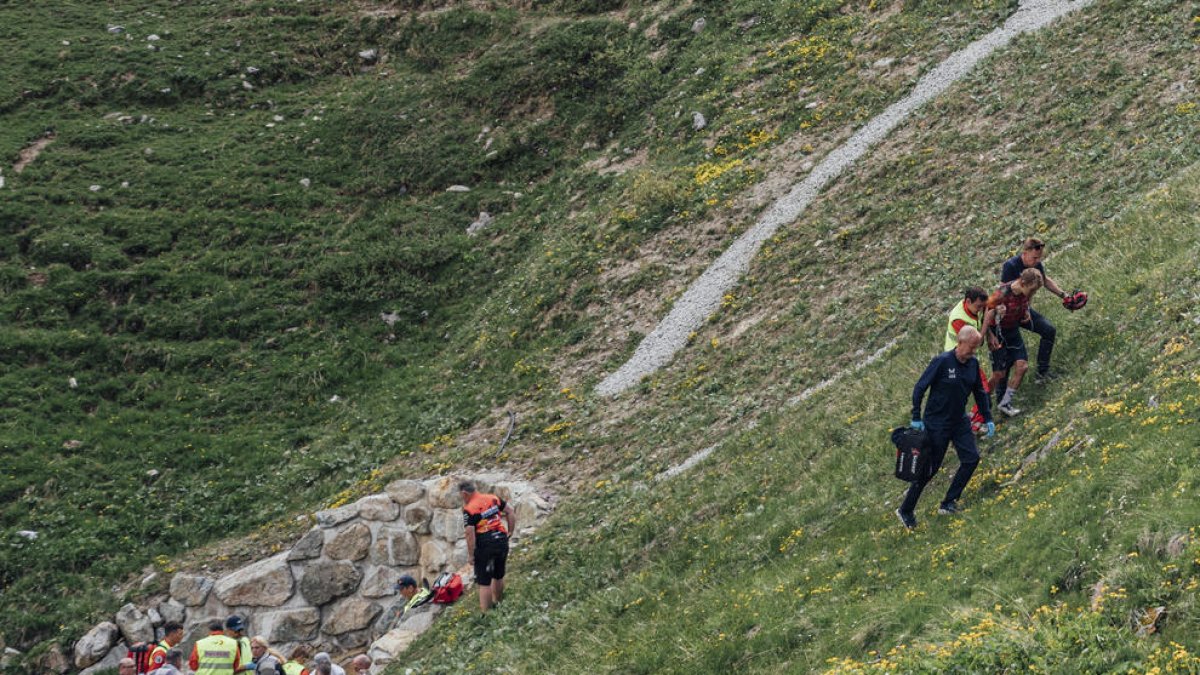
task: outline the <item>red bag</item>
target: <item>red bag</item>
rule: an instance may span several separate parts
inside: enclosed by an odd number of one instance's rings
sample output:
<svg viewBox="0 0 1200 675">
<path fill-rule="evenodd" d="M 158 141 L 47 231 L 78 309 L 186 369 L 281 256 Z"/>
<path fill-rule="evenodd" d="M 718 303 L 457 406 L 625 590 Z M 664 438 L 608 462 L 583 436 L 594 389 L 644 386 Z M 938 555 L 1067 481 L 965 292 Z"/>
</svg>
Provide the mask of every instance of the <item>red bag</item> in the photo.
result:
<svg viewBox="0 0 1200 675">
<path fill-rule="evenodd" d="M 433 593 L 432 602 L 438 604 L 450 604 L 456 601 L 463 593 L 463 582 L 460 574 L 447 572 L 440 575 L 435 582 L 432 588 Z"/>
</svg>

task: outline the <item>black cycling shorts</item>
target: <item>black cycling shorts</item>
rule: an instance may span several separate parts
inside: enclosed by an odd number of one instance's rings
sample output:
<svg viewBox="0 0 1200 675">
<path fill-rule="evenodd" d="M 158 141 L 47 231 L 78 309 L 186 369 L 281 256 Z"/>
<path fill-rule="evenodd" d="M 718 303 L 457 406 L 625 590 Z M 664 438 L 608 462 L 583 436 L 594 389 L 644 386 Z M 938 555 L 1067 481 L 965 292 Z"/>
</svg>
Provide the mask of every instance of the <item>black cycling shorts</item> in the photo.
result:
<svg viewBox="0 0 1200 675">
<path fill-rule="evenodd" d="M 498 537 L 479 537 L 476 542 L 474 561 L 474 571 L 476 583 L 482 586 L 488 586 L 493 579 L 502 580 L 506 573 L 506 562 L 509 549 L 508 537 L 502 535 Z"/>
</svg>

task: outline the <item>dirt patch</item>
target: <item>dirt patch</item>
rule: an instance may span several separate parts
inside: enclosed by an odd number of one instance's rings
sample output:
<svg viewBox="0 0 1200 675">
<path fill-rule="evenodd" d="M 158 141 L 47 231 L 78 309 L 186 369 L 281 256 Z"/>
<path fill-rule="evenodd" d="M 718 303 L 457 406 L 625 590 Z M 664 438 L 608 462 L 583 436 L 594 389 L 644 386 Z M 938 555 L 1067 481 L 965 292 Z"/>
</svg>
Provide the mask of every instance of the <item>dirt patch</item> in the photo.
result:
<svg viewBox="0 0 1200 675">
<path fill-rule="evenodd" d="M 13 166 L 14 173 L 20 173 L 39 156 L 42 151 L 56 139 L 55 134 L 49 133 L 31 144 L 20 151 L 17 162 Z"/>
</svg>

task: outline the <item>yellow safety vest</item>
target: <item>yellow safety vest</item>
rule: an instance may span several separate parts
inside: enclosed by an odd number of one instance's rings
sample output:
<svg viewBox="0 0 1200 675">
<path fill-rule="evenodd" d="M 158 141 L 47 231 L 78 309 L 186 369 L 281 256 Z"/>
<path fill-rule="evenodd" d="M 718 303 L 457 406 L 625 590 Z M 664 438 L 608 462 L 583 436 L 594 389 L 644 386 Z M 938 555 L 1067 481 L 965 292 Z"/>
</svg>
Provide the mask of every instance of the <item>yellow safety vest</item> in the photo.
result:
<svg viewBox="0 0 1200 675">
<path fill-rule="evenodd" d="M 982 313 L 979 317 L 972 318 L 970 314 L 965 309 L 961 300 L 949 313 L 943 350 L 946 351 L 953 349 L 957 346 L 958 335 L 953 328 L 953 324 L 956 320 L 960 320 L 982 332 Z"/>
<path fill-rule="evenodd" d="M 196 647 L 198 667 L 194 675 L 232 675 L 234 671 L 234 666 L 238 653 L 238 642 L 232 638 L 222 635 L 210 635 L 197 642 Z"/>
<path fill-rule="evenodd" d="M 236 639 L 239 650 L 238 659 L 240 666 L 243 670 L 254 670 L 254 664 L 253 655 L 251 651 L 251 643 L 248 637 L 244 636 Z"/>
<path fill-rule="evenodd" d="M 285 675 L 300 675 L 305 669 L 303 664 L 293 661 L 283 664 L 283 671 Z"/>
</svg>

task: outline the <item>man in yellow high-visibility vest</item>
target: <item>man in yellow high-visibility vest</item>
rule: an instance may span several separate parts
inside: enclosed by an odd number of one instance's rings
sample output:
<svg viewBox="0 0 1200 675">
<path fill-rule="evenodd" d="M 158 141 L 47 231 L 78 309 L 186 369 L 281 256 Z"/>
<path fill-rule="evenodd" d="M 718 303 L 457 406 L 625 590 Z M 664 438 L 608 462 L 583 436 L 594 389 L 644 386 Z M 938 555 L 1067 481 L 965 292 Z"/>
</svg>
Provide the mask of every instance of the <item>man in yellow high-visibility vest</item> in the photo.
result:
<svg viewBox="0 0 1200 675">
<path fill-rule="evenodd" d="M 196 643 L 189 659 L 189 666 L 195 675 L 232 675 L 239 669 L 239 648 L 236 640 L 225 635 L 223 622 L 218 619 L 209 623 L 210 634 Z"/>
</svg>

